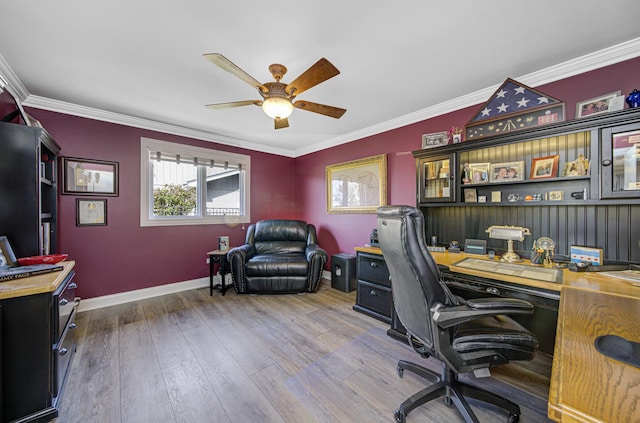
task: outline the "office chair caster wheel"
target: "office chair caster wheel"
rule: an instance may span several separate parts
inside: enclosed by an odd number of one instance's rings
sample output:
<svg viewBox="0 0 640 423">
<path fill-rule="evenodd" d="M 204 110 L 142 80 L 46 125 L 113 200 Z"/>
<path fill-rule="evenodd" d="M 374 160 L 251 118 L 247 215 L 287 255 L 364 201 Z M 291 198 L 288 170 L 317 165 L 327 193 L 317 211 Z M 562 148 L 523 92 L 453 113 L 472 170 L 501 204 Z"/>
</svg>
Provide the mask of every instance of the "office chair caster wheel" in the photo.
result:
<svg viewBox="0 0 640 423">
<path fill-rule="evenodd" d="M 519 414 L 511 414 L 508 419 L 508 423 L 518 423 L 519 421 Z"/>
<path fill-rule="evenodd" d="M 396 410 L 394 413 L 395 421 L 398 423 L 405 423 L 406 421 L 406 416 L 403 411 L 402 413 L 400 410 Z"/>
<path fill-rule="evenodd" d="M 403 374 L 404 370 L 399 364 L 397 367 L 397 373 L 400 378 L 403 378 Z"/>
</svg>

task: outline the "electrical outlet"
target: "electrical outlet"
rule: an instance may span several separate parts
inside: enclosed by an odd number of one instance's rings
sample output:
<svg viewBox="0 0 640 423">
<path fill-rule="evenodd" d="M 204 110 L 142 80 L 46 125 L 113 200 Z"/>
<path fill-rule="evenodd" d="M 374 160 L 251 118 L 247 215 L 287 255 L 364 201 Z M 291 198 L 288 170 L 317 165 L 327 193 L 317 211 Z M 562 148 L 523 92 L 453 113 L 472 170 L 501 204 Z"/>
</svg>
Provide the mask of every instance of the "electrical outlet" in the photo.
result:
<svg viewBox="0 0 640 423">
<path fill-rule="evenodd" d="M 210 264 L 210 258 L 206 258 L 206 264 Z"/>
</svg>

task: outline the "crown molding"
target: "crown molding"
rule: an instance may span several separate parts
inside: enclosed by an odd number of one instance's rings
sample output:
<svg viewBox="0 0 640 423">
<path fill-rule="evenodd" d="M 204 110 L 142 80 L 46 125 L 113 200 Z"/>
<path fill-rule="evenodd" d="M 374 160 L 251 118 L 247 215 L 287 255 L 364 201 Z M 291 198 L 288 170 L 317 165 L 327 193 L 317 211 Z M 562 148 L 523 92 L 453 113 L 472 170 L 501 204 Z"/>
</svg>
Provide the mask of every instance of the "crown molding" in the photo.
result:
<svg viewBox="0 0 640 423">
<path fill-rule="evenodd" d="M 432 118 L 464 108 L 483 103 L 499 88 L 502 82 L 500 83 L 435 105 L 418 111 L 327 140 L 313 145 L 304 150 L 296 150 L 298 156 L 311 153 L 371 136 Z M 521 83 L 533 87 L 553 82 L 630 59 L 640 56 L 640 37 L 624 42 L 526 75 L 514 78 Z"/>
<path fill-rule="evenodd" d="M 112 123 L 181 136 L 202 140 L 214 142 L 226 145 L 258 151 L 266 152 L 285 156 L 291 153 L 289 150 L 281 149 L 272 149 L 269 152 L 267 147 L 250 141 L 209 132 L 132 116 L 79 105 L 38 96 L 30 95 L 22 104 L 26 106 L 51 111 Z"/>
<path fill-rule="evenodd" d="M 213 133 L 92 108 L 32 95 L 28 91 L 0 54 L 0 74 L 7 83 L 8 90 L 26 106 L 118 124 L 192 138 L 215 142 L 226 145 L 289 157 L 297 157 L 385 132 L 481 103 L 491 96 L 501 84 L 497 84 L 387 121 L 294 150 L 272 148 L 250 141 Z M 516 78 L 515 79 L 529 86 L 534 87 L 556 81 L 640 56 L 640 37 L 631 40 Z"/>
<path fill-rule="evenodd" d="M 21 82 L 17 76 L 2 56 L 0 54 L 0 76 L 6 83 L 5 88 L 11 93 L 14 98 L 22 104 L 25 99 L 29 96 L 28 90 L 26 88 Z"/>
</svg>

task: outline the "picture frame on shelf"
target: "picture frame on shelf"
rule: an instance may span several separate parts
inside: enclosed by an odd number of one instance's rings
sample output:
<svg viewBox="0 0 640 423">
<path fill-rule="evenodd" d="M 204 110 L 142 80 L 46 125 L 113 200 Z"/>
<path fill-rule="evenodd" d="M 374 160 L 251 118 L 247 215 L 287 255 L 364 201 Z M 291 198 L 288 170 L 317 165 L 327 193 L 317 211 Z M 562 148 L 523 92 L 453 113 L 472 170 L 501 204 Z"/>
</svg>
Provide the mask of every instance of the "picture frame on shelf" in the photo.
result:
<svg viewBox="0 0 640 423">
<path fill-rule="evenodd" d="M 589 175 L 590 169 L 590 161 L 584 157 L 581 153 L 576 160 L 572 161 L 567 161 L 564 165 L 561 174 L 562 177 L 571 177 L 584 176 Z"/>
<path fill-rule="evenodd" d="M 5 236 L 0 236 L 0 269 L 6 269 L 11 267 L 15 267 L 17 264 L 17 260 L 12 248 L 7 237 Z"/>
<path fill-rule="evenodd" d="M 63 181 L 62 194 L 79 195 L 118 196 L 119 187 L 118 174 L 118 162 L 78 158 L 62 157 L 61 161 Z"/>
<path fill-rule="evenodd" d="M 621 96 L 621 90 L 614 92 L 579 102 L 576 105 L 576 118 L 595 115 L 617 110 L 621 110 L 624 106 L 624 96 Z M 615 99 L 621 97 L 623 100 L 617 100 Z"/>
<path fill-rule="evenodd" d="M 558 167 L 559 155 L 554 155 L 550 156 L 535 158 L 532 159 L 530 175 L 530 179 L 535 179 L 552 178 L 557 177 Z"/>
<path fill-rule="evenodd" d="M 466 163 L 463 167 L 462 173 L 463 175 L 463 184 L 481 184 L 489 182 L 489 169 L 490 163 Z"/>
<path fill-rule="evenodd" d="M 473 203 L 477 202 L 477 190 L 473 188 L 465 188 L 464 191 L 464 198 L 466 203 Z"/>
<path fill-rule="evenodd" d="M 426 134 L 422 134 L 422 149 L 427 149 L 441 146 L 448 145 L 450 140 L 447 132 L 441 132 Z"/>
<path fill-rule="evenodd" d="M 511 161 L 513 162 L 492 163 L 490 164 L 489 173 L 489 181 L 493 183 L 507 182 L 520 181 L 524 180 L 524 161 Z"/>
<path fill-rule="evenodd" d="M 547 197 L 548 201 L 559 201 L 563 200 L 564 196 L 563 191 L 549 191 Z"/>
<path fill-rule="evenodd" d="M 327 202 L 327 213 L 376 213 L 378 207 L 387 204 L 387 161 L 385 154 L 360 159 L 326 166 Z M 356 190 L 359 195 L 353 195 Z"/>
<path fill-rule="evenodd" d="M 76 226 L 107 226 L 107 199 L 83 198 L 76 198 Z"/>
</svg>

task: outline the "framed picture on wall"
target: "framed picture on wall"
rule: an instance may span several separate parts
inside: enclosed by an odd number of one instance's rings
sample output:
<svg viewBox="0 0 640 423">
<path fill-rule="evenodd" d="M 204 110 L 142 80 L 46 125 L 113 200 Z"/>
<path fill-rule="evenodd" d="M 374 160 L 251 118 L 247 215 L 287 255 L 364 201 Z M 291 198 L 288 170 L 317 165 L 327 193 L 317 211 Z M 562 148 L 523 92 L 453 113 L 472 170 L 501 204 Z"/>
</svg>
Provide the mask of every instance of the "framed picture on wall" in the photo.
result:
<svg viewBox="0 0 640 423">
<path fill-rule="evenodd" d="M 76 226 L 107 226 L 107 199 L 79 198 L 76 201 Z"/>
<path fill-rule="evenodd" d="M 387 204 L 387 189 L 386 185 L 387 177 L 387 167 L 386 154 L 346 162 L 327 166 L 326 171 L 327 197 L 327 213 L 375 213 L 379 206 Z"/>
<path fill-rule="evenodd" d="M 118 163 L 115 162 L 87 159 L 63 157 L 61 161 L 63 181 L 62 194 L 83 195 L 118 196 Z"/>
</svg>

